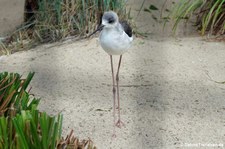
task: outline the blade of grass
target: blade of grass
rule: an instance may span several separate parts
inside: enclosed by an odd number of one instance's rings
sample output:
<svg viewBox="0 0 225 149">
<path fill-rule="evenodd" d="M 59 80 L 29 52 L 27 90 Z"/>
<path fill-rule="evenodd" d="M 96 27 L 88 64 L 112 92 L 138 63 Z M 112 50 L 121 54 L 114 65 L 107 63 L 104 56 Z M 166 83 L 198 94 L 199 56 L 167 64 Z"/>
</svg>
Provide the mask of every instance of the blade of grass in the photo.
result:
<svg viewBox="0 0 225 149">
<path fill-rule="evenodd" d="M 218 0 L 217 0 L 213 6 L 211 8 L 209 12 L 205 18 L 204 19 L 202 25 L 202 31 L 201 29 L 202 34 L 202 36 L 205 32 L 209 24 L 210 20 L 211 20 L 215 9 L 218 5 L 220 1 Z"/>
<path fill-rule="evenodd" d="M 19 144 L 21 144 L 21 148 L 25 149 L 29 149 L 29 147 L 27 143 L 26 139 L 22 130 L 20 126 L 21 126 L 19 123 L 20 120 L 21 122 L 21 118 L 17 117 L 18 118 L 13 118 L 12 120 L 15 128 L 17 132 L 19 141 Z"/>
<path fill-rule="evenodd" d="M 211 33 L 212 33 L 214 25 L 216 21 L 216 20 L 221 12 L 224 12 L 221 10 L 223 3 L 224 5 L 225 0 L 221 0 L 219 5 L 215 12 L 212 22 L 211 27 Z"/>
</svg>

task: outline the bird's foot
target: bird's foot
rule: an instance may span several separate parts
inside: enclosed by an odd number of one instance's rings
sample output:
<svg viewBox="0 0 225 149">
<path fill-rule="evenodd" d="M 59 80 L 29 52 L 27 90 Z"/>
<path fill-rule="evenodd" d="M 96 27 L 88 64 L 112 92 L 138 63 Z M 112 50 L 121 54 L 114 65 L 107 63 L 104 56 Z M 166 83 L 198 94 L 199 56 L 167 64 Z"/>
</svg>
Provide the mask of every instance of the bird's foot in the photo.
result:
<svg viewBox="0 0 225 149">
<path fill-rule="evenodd" d="M 121 128 L 123 125 L 125 128 L 125 124 L 119 119 L 115 124 L 117 127 Z"/>
</svg>

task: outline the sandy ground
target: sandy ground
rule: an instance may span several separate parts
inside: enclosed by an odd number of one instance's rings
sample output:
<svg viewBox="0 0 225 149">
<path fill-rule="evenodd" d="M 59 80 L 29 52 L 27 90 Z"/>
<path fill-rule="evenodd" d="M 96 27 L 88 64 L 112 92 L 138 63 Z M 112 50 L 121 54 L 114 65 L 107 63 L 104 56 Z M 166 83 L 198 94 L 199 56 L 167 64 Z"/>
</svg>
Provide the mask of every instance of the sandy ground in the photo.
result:
<svg viewBox="0 0 225 149">
<path fill-rule="evenodd" d="M 155 149 L 194 148 L 225 148 L 225 85 L 217 83 L 211 80 L 220 81 L 225 81 L 225 44 L 216 42 L 207 42 L 201 37 L 190 37 L 192 36 L 178 38 L 166 37 L 160 37 L 164 34 L 157 34 L 157 26 L 148 25 L 145 29 L 152 33 L 147 39 L 135 38 L 131 49 L 123 57 L 120 76 L 121 86 L 120 90 L 121 96 L 121 109 L 122 119 L 126 126 L 120 129 L 116 128 L 117 138 L 113 139 L 111 137 L 113 128 L 112 105 L 112 88 L 109 56 L 101 49 L 97 38 L 90 39 L 77 42 L 69 41 L 62 43 L 43 45 L 29 51 L 19 52 L 9 56 L 4 56 L 0 57 L 0 71 L 9 71 L 18 72 L 25 75 L 30 71 L 35 71 L 36 73 L 32 82 L 33 92 L 37 97 L 42 97 L 40 109 L 54 115 L 61 111 L 64 116 L 63 133 L 68 133 L 70 129 L 74 129 L 77 136 L 84 138 L 90 137 L 99 149 Z M 119 58 L 116 56 L 115 64 Z"/>
</svg>

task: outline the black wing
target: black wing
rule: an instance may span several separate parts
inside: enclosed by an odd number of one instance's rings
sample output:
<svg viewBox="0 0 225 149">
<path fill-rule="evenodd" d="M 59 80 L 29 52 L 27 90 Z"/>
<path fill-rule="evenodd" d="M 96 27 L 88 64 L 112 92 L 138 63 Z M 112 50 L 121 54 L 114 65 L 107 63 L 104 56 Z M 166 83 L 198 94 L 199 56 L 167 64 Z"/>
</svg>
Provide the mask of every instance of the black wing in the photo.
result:
<svg viewBox="0 0 225 149">
<path fill-rule="evenodd" d="M 128 21 L 120 21 L 120 23 L 122 26 L 126 34 L 130 37 L 132 37 L 132 29 L 127 22 Z"/>
</svg>

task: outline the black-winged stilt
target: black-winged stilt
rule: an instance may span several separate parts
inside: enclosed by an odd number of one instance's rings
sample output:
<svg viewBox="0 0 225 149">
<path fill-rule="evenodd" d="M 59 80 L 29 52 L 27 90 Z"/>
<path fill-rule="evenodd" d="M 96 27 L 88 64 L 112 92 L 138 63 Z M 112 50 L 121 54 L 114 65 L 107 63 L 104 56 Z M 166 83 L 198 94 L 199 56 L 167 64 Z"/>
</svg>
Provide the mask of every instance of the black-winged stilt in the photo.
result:
<svg viewBox="0 0 225 149">
<path fill-rule="evenodd" d="M 101 47 L 109 54 L 110 58 L 112 75 L 113 89 L 113 107 L 114 127 L 113 134 L 115 137 L 115 126 L 122 128 L 120 127 L 125 124 L 121 121 L 120 112 L 120 108 L 119 87 L 119 71 L 121 63 L 122 58 L 122 54 L 124 54 L 128 49 L 131 45 L 131 43 L 133 39 L 132 34 L 132 30 L 131 28 L 126 21 L 119 21 L 118 15 L 114 12 L 112 11 L 108 11 L 103 14 L 102 21 L 101 25 L 99 26 L 97 30 L 90 35 L 90 36 L 97 32 L 97 31 L 101 30 L 100 37 L 99 36 Z M 118 66 L 118 69 L 116 75 L 116 80 L 115 79 L 113 67 L 113 60 L 112 56 L 114 55 L 120 55 Z M 118 119 L 116 122 L 115 114 L 116 98 L 116 94 L 117 92 L 118 110 Z M 115 84 L 116 81 L 116 85 Z"/>
</svg>

